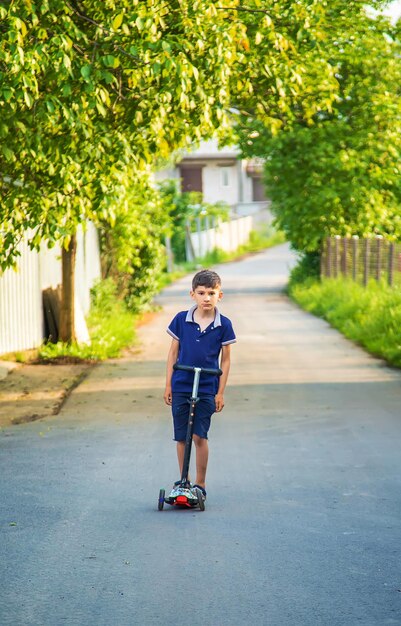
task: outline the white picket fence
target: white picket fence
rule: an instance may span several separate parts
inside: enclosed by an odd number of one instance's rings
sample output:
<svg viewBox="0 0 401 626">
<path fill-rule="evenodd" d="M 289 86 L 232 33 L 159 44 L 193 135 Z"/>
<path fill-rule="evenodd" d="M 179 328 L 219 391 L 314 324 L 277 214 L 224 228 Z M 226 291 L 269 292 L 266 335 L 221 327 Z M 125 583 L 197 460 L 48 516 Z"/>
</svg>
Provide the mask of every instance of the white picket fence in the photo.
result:
<svg viewBox="0 0 401 626">
<path fill-rule="evenodd" d="M 44 247 L 38 252 L 30 250 L 25 241 L 20 246 L 20 254 L 17 271 L 9 269 L 0 275 L 0 355 L 12 352 L 26 350 L 37 347 L 44 341 L 44 314 L 42 298 L 42 291 L 49 287 L 55 288 L 61 284 L 61 251 L 58 246 L 51 249 Z M 85 232 L 81 228 L 77 234 L 76 281 L 76 295 L 75 310 L 78 338 L 82 341 L 88 340 L 85 317 L 90 305 L 90 289 L 97 278 L 101 276 L 98 236 L 94 224 L 88 223 Z"/>
<path fill-rule="evenodd" d="M 229 252 L 234 251 L 242 245 L 247 243 L 254 226 L 253 216 L 250 215 L 238 218 L 234 218 L 226 222 L 218 221 L 220 222 L 211 221 L 207 218 L 197 218 L 197 231 L 191 232 L 190 224 L 187 224 L 186 251 L 187 260 L 190 261 L 203 256 L 217 248 L 224 251 Z"/>
</svg>

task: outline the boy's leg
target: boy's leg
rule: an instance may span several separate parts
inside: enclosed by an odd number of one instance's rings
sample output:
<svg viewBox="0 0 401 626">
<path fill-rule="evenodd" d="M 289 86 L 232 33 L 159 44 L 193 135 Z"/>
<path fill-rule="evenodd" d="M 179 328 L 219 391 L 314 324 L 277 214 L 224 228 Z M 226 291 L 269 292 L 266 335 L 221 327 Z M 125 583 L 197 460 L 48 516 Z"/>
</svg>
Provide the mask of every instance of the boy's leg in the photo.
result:
<svg viewBox="0 0 401 626">
<path fill-rule="evenodd" d="M 193 435 L 193 440 L 196 447 L 196 479 L 195 484 L 205 488 L 206 478 L 206 474 L 208 461 L 209 449 L 208 444 L 208 440 L 197 435 Z"/>
<path fill-rule="evenodd" d="M 176 444 L 177 456 L 180 474 L 180 479 L 181 479 L 185 453 L 185 441 L 187 432 L 189 409 L 189 394 L 178 394 L 173 394 L 172 403 L 172 408 L 174 428 L 174 437 Z"/>
<path fill-rule="evenodd" d="M 208 463 L 209 450 L 208 439 L 208 434 L 211 422 L 211 417 L 215 410 L 215 401 L 214 396 L 209 395 L 207 396 L 202 396 L 196 408 L 195 415 L 195 423 L 193 439 L 196 449 L 196 472 L 197 472 L 195 484 L 205 489 L 207 467 Z"/>
<path fill-rule="evenodd" d="M 181 479 L 185 450 L 185 441 L 177 441 L 177 455 L 180 473 L 180 477 Z"/>
</svg>

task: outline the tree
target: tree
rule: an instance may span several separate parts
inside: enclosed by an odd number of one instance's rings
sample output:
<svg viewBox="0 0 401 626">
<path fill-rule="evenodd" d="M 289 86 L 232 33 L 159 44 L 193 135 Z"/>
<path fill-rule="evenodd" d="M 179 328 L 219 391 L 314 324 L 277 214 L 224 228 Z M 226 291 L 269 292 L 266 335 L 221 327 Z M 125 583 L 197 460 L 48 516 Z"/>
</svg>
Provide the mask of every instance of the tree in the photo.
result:
<svg viewBox="0 0 401 626">
<path fill-rule="evenodd" d="M 255 154 L 266 157 L 265 179 L 278 226 L 286 232 L 288 238 L 296 249 L 306 251 L 318 251 L 323 237 L 331 234 L 346 235 L 386 234 L 391 237 L 401 237 L 400 203 L 401 199 L 401 103 L 399 87 L 401 77 L 400 44 L 396 29 L 385 19 L 369 15 L 363 6 L 352 7 L 353 17 L 351 22 L 344 3 L 337 3 L 337 12 L 332 8 L 333 13 L 338 19 L 332 23 L 332 31 L 326 33 L 326 55 L 332 65 L 338 85 L 338 96 L 330 108 L 316 112 L 312 119 L 301 116 L 292 127 L 276 134 L 266 132 L 260 123 L 250 123 L 242 133 L 242 148 L 247 155 Z"/>
<path fill-rule="evenodd" d="M 125 178 L 141 172 L 148 162 L 168 153 L 191 139 L 210 133 L 223 122 L 227 96 L 225 88 L 235 56 L 231 26 L 226 11 L 217 12 L 213 0 L 197 3 L 181 0 L 167 4 L 161 0 L 102 2 L 97 1 L 43 2 L 38 3 L 17 0 L 0 8 L 0 69 L 2 76 L 0 91 L 1 209 L 0 263 L 3 269 L 16 261 L 18 240 L 30 229 L 30 244 L 36 248 L 44 241 L 51 245 L 60 240 L 68 252 L 73 246 L 77 225 L 88 219 L 114 222 L 113 206 L 125 185 Z M 63 313 L 72 312 L 73 293 L 64 292 Z M 70 329 L 64 339 L 74 339 Z M 228 9 L 236 3 L 227 0 Z M 65 274 L 74 272 L 71 265 Z M 64 260 L 74 259 L 69 253 Z M 72 328 L 68 322 L 62 328 Z"/>
<path fill-rule="evenodd" d="M 237 127 L 246 129 L 256 122 L 269 131 L 275 133 L 301 117 L 306 120 L 311 120 L 318 110 L 330 108 L 337 92 L 337 83 L 334 70 L 325 49 L 326 28 L 330 3 L 318 1 L 302 0 L 295 2 L 284 0 L 273 2 L 258 0 L 251 0 L 244 6 L 241 2 L 238 8 L 238 15 L 244 25 L 245 33 L 239 44 L 238 72 L 232 75 L 231 88 L 231 101 L 234 108 L 232 119 Z"/>
</svg>

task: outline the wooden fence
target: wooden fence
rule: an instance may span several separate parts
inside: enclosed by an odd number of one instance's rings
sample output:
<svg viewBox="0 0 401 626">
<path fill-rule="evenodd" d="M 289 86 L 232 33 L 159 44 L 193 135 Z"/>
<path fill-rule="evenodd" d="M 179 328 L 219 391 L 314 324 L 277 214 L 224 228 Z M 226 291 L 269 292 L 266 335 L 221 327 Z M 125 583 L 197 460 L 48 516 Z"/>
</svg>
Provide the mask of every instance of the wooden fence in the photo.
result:
<svg viewBox="0 0 401 626">
<path fill-rule="evenodd" d="M 381 236 L 362 238 L 356 236 L 343 238 L 339 236 L 325 238 L 322 249 L 321 258 L 321 276 L 335 278 L 341 276 L 350 278 L 366 286 L 370 279 L 385 280 L 391 286 L 401 286 L 401 242 L 391 242 Z"/>
</svg>

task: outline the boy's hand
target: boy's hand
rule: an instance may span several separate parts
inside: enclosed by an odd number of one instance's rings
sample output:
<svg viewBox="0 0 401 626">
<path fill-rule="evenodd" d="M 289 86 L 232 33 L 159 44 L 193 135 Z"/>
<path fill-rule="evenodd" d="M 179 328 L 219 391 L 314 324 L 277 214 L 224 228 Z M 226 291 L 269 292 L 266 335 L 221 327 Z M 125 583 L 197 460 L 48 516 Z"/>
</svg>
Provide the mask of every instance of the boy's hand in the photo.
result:
<svg viewBox="0 0 401 626">
<path fill-rule="evenodd" d="M 220 412 L 223 409 L 224 405 L 224 397 L 222 393 L 218 393 L 217 395 L 216 393 L 215 400 L 216 412 Z"/>
<path fill-rule="evenodd" d="M 171 406 L 172 404 L 172 392 L 171 387 L 166 387 L 164 394 L 164 400 L 166 404 Z"/>
</svg>

